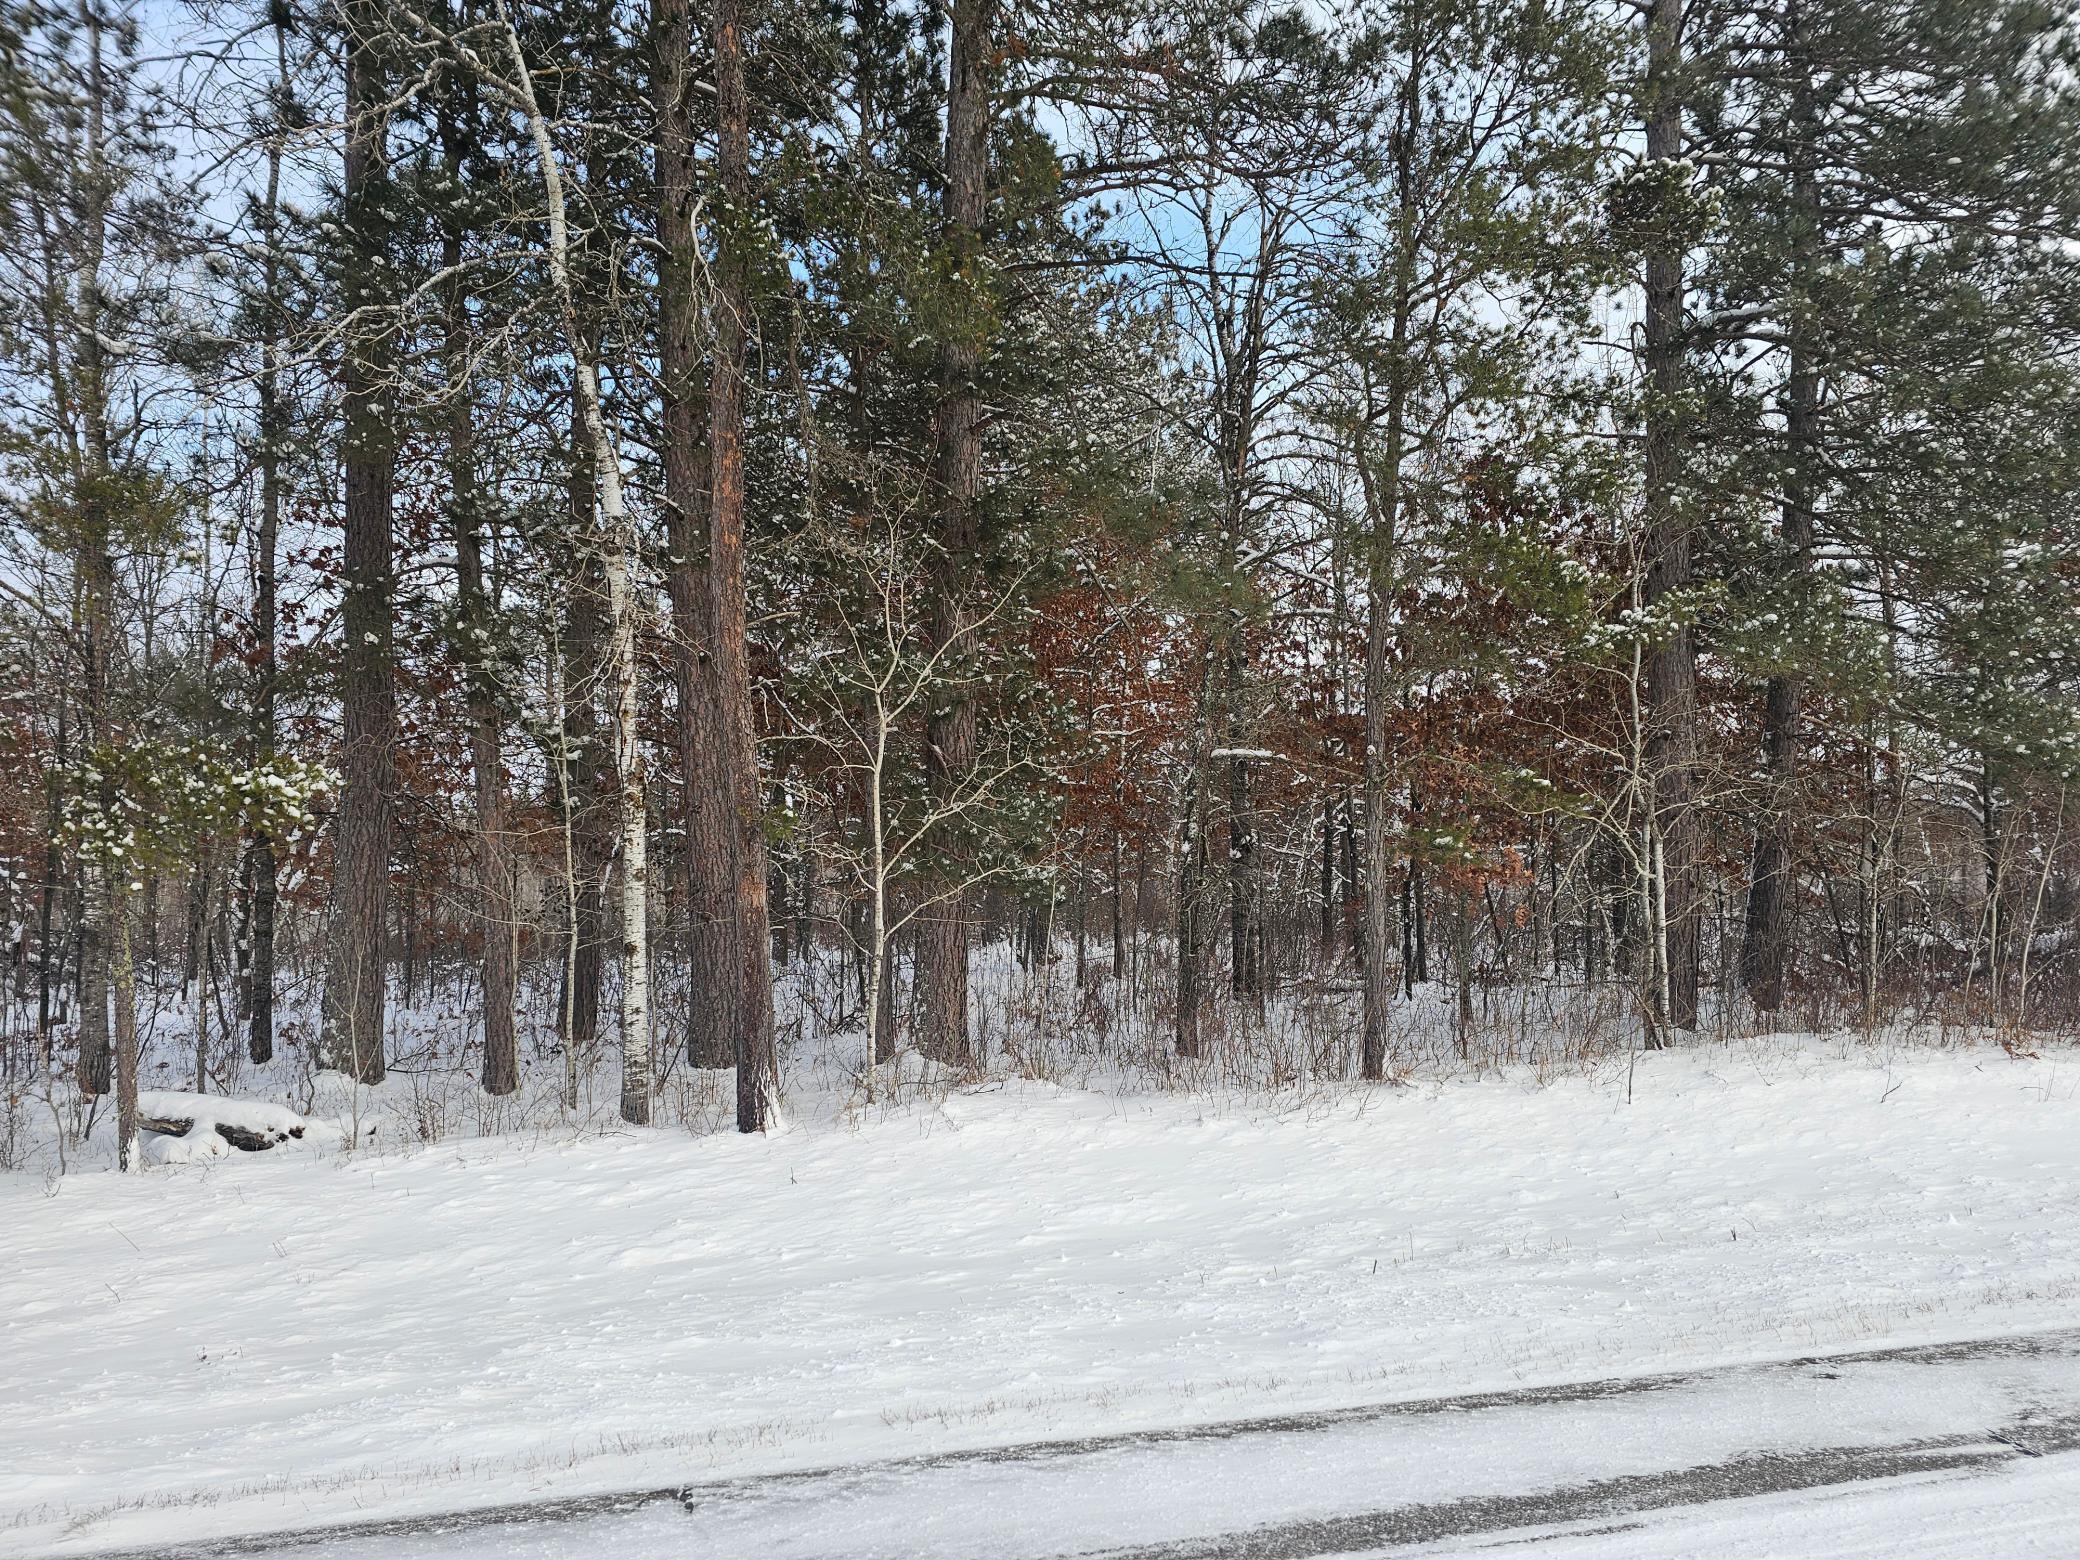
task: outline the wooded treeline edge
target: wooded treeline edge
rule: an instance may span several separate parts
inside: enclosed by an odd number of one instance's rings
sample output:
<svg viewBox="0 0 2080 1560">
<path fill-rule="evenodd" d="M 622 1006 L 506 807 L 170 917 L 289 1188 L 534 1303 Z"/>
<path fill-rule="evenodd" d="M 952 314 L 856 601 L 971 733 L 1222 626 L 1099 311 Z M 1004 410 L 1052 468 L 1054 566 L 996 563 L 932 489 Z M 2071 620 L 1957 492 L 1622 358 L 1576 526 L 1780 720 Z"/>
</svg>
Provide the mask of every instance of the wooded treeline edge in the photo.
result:
<svg viewBox="0 0 2080 1560">
<path fill-rule="evenodd" d="M 198 1091 L 293 1047 L 369 1085 L 395 1061 L 394 1012 L 441 979 L 462 984 L 455 1040 L 494 1097 L 553 1066 L 567 1103 L 610 1050 L 624 1119 L 644 1124 L 669 1067 L 733 1068 L 736 1126 L 765 1130 L 781 1100 L 774 966 L 840 960 L 861 1086 L 901 1047 L 958 1072 L 986 1065 L 970 973 L 984 945 L 1073 966 L 1093 1046 L 1130 1007 L 1187 1063 L 1236 1043 L 1292 992 L 1333 1016 L 1314 1073 L 1394 1076 L 1397 1010 L 1442 981 L 1463 1051 L 1483 992 L 1527 984 L 1624 993 L 1638 1044 L 1662 1046 L 1704 1022 L 1987 1022 L 2012 1035 L 2071 1024 L 2080 992 L 2080 902 L 2067 794 L 2080 770 L 2080 43 L 2069 8 L 2033 0 L 1392 0 L 1290 10 L 1263 0 L 654 0 L 644 5 L 516 0 L 0 0 L 1 865 L 12 934 L 6 1075 L 117 1098 L 121 1162 L 135 1164 L 141 1009 L 185 1004 Z"/>
</svg>

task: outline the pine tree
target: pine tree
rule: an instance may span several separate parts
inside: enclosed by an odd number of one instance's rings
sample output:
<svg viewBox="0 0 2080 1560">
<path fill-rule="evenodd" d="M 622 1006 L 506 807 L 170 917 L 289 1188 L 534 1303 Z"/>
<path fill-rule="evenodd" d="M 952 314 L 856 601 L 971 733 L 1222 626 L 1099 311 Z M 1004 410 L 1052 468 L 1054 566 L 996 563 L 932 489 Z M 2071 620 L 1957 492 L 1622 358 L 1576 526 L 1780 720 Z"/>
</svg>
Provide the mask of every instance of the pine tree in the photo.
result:
<svg viewBox="0 0 2080 1560">
<path fill-rule="evenodd" d="M 1322 298 L 1342 359 L 1327 404 L 1331 425 L 1355 470 L 1364 512 L 1360 540 L 1366 602 L 1364 683 L 1363 1076 L 1383 1077 L 1393 980 L 1388 961 L 1397 891 L 1416 868 L 1396 871 L 1392 847 L 1396 755 L 1390 750 L 1389 724 L 1424 653 L 1395 622 L 1398 599 L 1430 564 L 1418 560 L 1413 533 L 1463 487 L 1454 458 L 1475 419 L 1498 412 L 1518 423 L 1528 455 L 1531 422 L 1519 409 L 1588 331 L 1587 302 L 1601 275 L 1593 216 L 1608 128 L 1596 110 L 1609 70 L 1607 42 L 1592 28 L 1561 20 L 1544 6 L 1444 5 L 1426 2 L 1385 9 L 1376 43 L 1389 87 L 1379 140 L 1382 177 L 1365 226 L 1375 234 Z M 1492 301 L 1500 295 L 1512 301 L 1499 320 Z"/>
<path fill-rule="evenodd" d="M 1754 833 L 1740 972 L 1751 997 L 1766 1012 L 1782 1003 L 1790 952 L 1791 891 L 1810 848 L 1798 780 L 1808 686 L 1870 706 L 1887 674 L 1874 658 L 1875 570 L 1821 578 L 1815 558 L 1841 550 L 1886 572 L 1902 526 L 1919 534 L 1906 550 L 1932 563 L 1947 551 L 1948 539 L 1928 531 L 1929 494 L 1901 506 L 1891 478 L 1909 471 L 1952 487 L 1957 499 L 2017 482 L 2049 494 L 2059 485 L 2047 466 L 1997 469 L 1964 453 L 1977 438 L 1990 450 L 2013 448 L 1990 423 L 1972 435 L 1957 426 L 1973 380 L 2050 369 L 2041 348 L 2070 329 L 2027 275 L 2044 271 L 2039 247 L 2075 215 L 2073 103 L 2045 60 L 2059 45 L 2055 18 L 2042 6 L 1998 0 L 1955 6 L 1896 0 L 1874 6 L 1790 0 L 1771 8 L 1729 14 L 1699 68 L 1722 85 L 1702 100 L 1699 129 L 1724 212 L 1700 276 L 1699 349 L 1718 355 L 1728 400 L 1752 403 L 1746 419 L 1727 424 L 1716 461 L 1730 480 L 1746 481 L 1739 465 L 1764 468 L 1778 521 L 1748 601 L 1749 649 L 1768 666 L 1762 724 L 1765 782 Z M 2061 443 L 2057 393 L 2040 402 L 1981 401 L 1980 411 L 2007 419 L 2044 412 L 2039 449 Z M 2002 327 L 2009 308 L 2027 310 L 2029 338 Z M 1916 435 L 1931 416 L 1961 437 Z M 1929 468 L 1939 447 L 1956 463 Z"/>
<path fill-rule="evenodd" d="M 345 84 L 339 336 L 342 354 L 343 552 L 340 681 L 343 786 L 333 840 L 334 878 L 321 1044 L 323 1064 L 369 1084 L 385 1078 L 385 1028 L 390 868 L 396 785 L 396 718 L 393 679 L 394 594 L 392 515 L 396 434 L 393 419 L 395 362 L 390 198 L 386 141 L 389 108 L 388 27 L 382 0 L 355 0 L 343 11 Z"/>
</svg>

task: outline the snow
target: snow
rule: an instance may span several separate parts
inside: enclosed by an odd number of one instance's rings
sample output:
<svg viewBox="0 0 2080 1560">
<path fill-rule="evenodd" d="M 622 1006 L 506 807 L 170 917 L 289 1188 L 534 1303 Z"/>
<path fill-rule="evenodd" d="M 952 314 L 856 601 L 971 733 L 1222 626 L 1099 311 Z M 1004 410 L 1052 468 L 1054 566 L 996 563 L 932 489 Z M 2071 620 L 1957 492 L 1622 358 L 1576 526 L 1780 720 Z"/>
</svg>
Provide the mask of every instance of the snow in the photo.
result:
<svg viewBox="0 0 2080 1560">
<path fill-rule="evenodd" d="M 1750 1500 L 1650 1517 L 1618 1531 L 1551 1536 L 1525 1549 L 1544 1560 L 1790 1560 L 1961 1560 L 1966 1556 L 2005 1560 L 2067 1560 L 2074 1554 L 2074 1512 L 2080 1509 L 2080 1464 L 2071 1457 L 2016 1463 L 1970 1478 L 1907 1479 Z"/>
<path fill-rule="evenodd" d="M 664 1129 L 471 1138 L 408 1152 L 255 1153 L 141 1176 L 0 1177 L 13 1261 L 0 1283 L 0 1549 L 55 1553 L 803 1468 L 931 1451 L 1902 1342 L 2071 1326 L 2079 1317 L 2080 1066 L 2063 1050 L 2041 1058 L 1774 1039 L 1641 1056 L 1630 1094 L 1622 1064 L 1541 1085 L 1524 1073 L 1404 1089 L 1125 1096 L 1007 1080 L 872 1111 L 800 1109 L 790 1130 L 762 1139 Z"/>
<path fill-rule="evenodd" d="M 175 1091 L 139 1091 L 138 1104 L 140 1116 L 154 1120 L 191 1122 L 188 1132 L 179 1137 L 147 1131 L 142 1142 L 147 1162 L 155 1164 L 194 1163 L 227 1156 L 239 1151 L 215 1129 L 218 1123 L 266 1137 L 275 1147 L 254 1152 L 272 1152 L 292 1144 L 313 1148 L 337 1148 L 343 1139 L 340 1130 L 330 1122 L 315 1121 L 285 1107 L 262 1101 Z"/>
<path fill-rule="evenodd" d="M 612 1553 L 624 1560 L 757 1554 L 799 1560 L 1031 1560 L 1060 1555 L 1110 1556 L 1177 1544 L 1182 1555 L 1371 1553 L 1377 1544 L 1409 1544 L 1460 1522 L 1458 1553 L 1472 1534 L 1520 1536 L 1521 1496 L 1594 1490 L 1610 1501 L 1611 1481 L 1723 1466 L 1761 1450 L 1797 1454 L 1945 1436 L 1961 1423 L 2008 1424 L 2023 1410 L 2080 1409 L 2080 1360 L 2064 1350 L 2036 1359 L 1974 1359 L 1942 1364 L 1876 1361 L 1739 1372 L 1655 1390 L 1576 1401 L 1384 1415 L 1321 1427 L 1282 1425 L 1228 1436 L 1106 1446 L 1086 1451 L 848 1469 L 834 1476 L 745 1482 L 575 1522 L 503 1524 L 411 1542 L 421 1560 Z M 1599 1534 L 1568 1533 L 1589 1523 L 1544 1526 L 1556 1553 L 1600 1556 L 1613 1525 L 1636 1526 L 1654 1541 L 1618 1545 L 1616 1554 L 1696 1554 L 1690 1542 L 1669 1543 L 1669 1531 L 1786 1532 L 1787 1516 L 1843 1501 L 1842 1490 L 1821 1487 L 1743 1501 L 1743 1514 L 1656 1513 L 1654 1491 L 1617 1499 L 1592 1520 Z M 298 1560 L 369 1560 L 397 1549 L 395 1536 L 315 1541 L 289 1551 Z M 1990 1438 L 1944 1451 L 1971 1477 L 2004 1474 L 2014 1448 Z M 1920 1493 L 1913 1475 L 1878 1479 L 1897 1518 L 1902 1491 Z M 1802 1545 L 1707 1551 L 1747 1556 L 1820 1552 Z M 1223 1550 L 1220 1539 L 1246 1533 L 1254 1542 Z M 2071 1468 L 2050 1490 L 2074 1490 Z M 1694 1498 L 1694 1480 L 1678 1478 L 1681 1495 Z"/>
</svg>

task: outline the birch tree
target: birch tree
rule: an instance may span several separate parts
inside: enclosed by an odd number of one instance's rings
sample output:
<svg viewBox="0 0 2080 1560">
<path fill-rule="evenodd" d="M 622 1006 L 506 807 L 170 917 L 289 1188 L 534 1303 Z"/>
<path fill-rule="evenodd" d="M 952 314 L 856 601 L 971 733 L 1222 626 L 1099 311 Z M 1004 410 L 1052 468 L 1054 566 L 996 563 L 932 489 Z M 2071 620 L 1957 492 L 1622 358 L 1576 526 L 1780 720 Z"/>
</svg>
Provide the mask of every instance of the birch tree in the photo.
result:
<svg viewBox="0 0 2080 1560">
<path fill-rule="evenodd" d="M 635 1125 L 650 1122 L 653 1087 L 650 1042 L 646 767 L 639 726 L 638 607 L 634 580 L 640 552 L 620 455 L 606 419 L 596 346 L 583 325 L 574 279 L 573 239 L 566 195 L 566 170 L 512 14 L 505 0 L 494 0 L 492 17 L 480 26 L 447 33 L 415 13 L 405 13 L 426 37 L 439 39 L 519 116 L 532 151 L 545 205 L 546 266 L 569 360 L 580 429 L 597 483 L 599 525 L 580 541 L 596 558 L 607 597 L 607 662 L 615 765 L 621 969 L 620 1032 L 622 1056 L 620 1115 Z"/>
</svg>

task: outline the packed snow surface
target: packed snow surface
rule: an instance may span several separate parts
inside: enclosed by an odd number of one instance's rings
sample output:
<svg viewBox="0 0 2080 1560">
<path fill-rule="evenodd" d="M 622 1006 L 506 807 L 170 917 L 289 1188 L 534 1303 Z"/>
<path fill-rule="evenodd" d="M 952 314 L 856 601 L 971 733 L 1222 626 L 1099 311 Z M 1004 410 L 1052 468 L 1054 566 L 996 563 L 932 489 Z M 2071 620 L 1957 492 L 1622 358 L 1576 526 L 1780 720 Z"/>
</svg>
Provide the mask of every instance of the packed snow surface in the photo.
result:
<svg viewBox="0 0 2080 1560">
<path fill-rule="evenodd" d="M 507 1560 L 611 1554 L 622 1560 L 784 1556 L 788 1560 L 1240 1560 L 1278 1555 L 1462 1552 L 1478 1540 L 1564 1555 L 1803 1557 L 1842 1553 L 1985 1554 L 1981 1534 L 2001 1535 L 2000 1555 L 2068 1554 L 2079 1454 L 2040 1454 L 2029 1478 L 2013 1479 L 2022 1437 L 2069 1447 L 2080 1404 L 2080 1333 L 2036 1335 L 2047 1347 L 1960 1351 L 1955 1358 L 1834 1356 L 1804 1365 L 1733 1367 L 1648 1380 L 1646 1389 L 1558 1399 L 1450 1400 L 1452 1409 L 1277 1419 L 1200 1438 L 1113 1440 L 1005 1455 L 902 1460 L 810 1476 L 734 1481 L 627 1509 L 415 1531 L 321 1536 L 284 1547 L 282 1560 Z M 1856 1512 L 1858 1490 L 1882 1490 L 1882 1506 L 1843 1524 L 1849 1548 L 1825 1541 L 1840 1515 Z M 1998 1498 L 1928 1486 L 1990 1480 Z M 1949 1546 L 1910 1548 L 1932 1522 Z"/>
<path fill-rule="evenodd" d="M 1285 1097 L 1109 1096 L 1009 1082 L 800 1124 L 766 1139 L 642 1130 L 607 1136 L 480 1139 L 408 1153 L 250 1154 L 128 1178 L 102 1173 L 0 1181 L 11 1254 L 0 1287 L 0 1548 L 65 1551 L 702 1479 L 943 1449 L 1801 1353 L 2054 1327 L 2080 1322 L 2080 1065 L 2063 1052 L 2017 1061 L 1996 1050 L 1882 1052 L 1846 1044 L 1751 1042 L 1641 1057 L 1629 1100 L 1624 1067 L 1540 1086 L 1526 1077 Z"/>
<path fill-rule="evenodd" d="M 1544 1560 L 1885 1560 L 2068 1560 L 2074 1553 L 2074 1512 L 2080 1509 L 2080 1460 L 2069 1457 L 2013 1464 L 1979 1477 L 1900 1481 L 1768 1497 L 1659 1514 L 1617 1530 L 1551 1536 L 1520 1551 Z M 638 1552 L 616 1551 L 619 1560 L 648 1560 Z"/>
<path fill-rule="evenodd" d="M 1965 1477 L 1950 1475 L 1796 1492 L 1582 1523 L 1571 1529 L 1499 1538 L 1499 1552 L 1548 1560 L 1954 1560 L 2071 1560 L 2075 1510 L 2080 1508 L 2080 1460 L 2067 1457 L 2010 1465 Z M 405 1551 L 418 1560 L 557 1560 L 611 1553 L 617 1560 L 698 1560 L 754 1554 L 804 1560 L 819 1552 L 809 1545 L 744 1549 L 740 1531 L 718 1530 L 662 1504 L 625 1517 L 566 1524 L 502 1528 L 417 1538 L 402 1552 L 394 1540 L 315 1543 L 286 1551 L 281 1560 L 383 1560 Z M 1392 1550 L 1398 1560 L 1469 1553 L 1466 1540 Z M 913 1544 L 887 1553 L 910 1556 L 993 1553 L 980 1547 L 941 1549 Z M 856 1557 L 877 1552 L 860 1547 L 837 1552 Z M 1238 1545 L 1237 1560 L 1254 1552 Z"/>
</svg>

